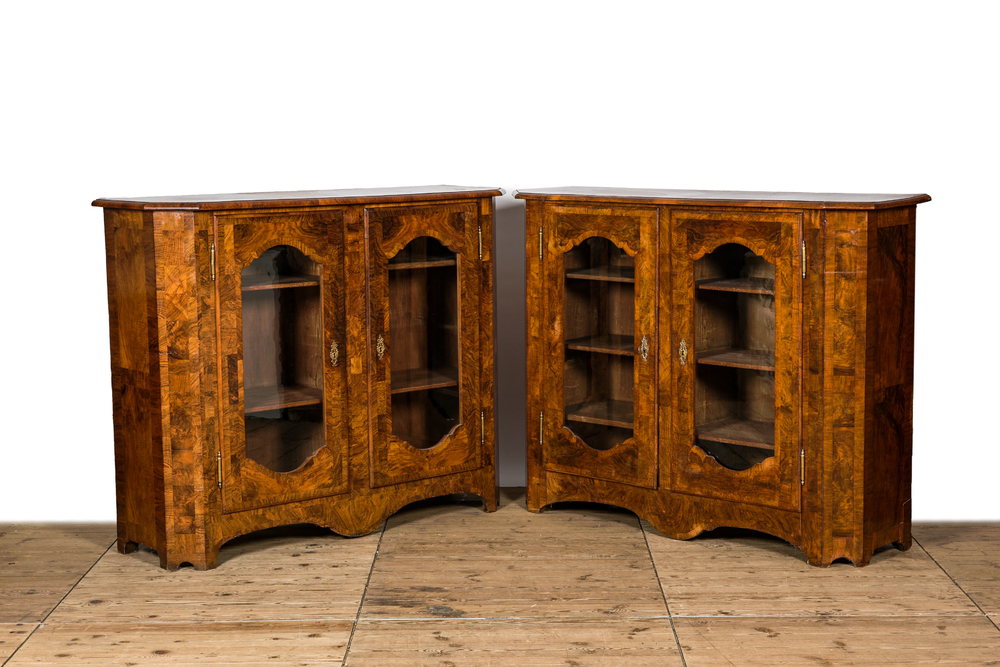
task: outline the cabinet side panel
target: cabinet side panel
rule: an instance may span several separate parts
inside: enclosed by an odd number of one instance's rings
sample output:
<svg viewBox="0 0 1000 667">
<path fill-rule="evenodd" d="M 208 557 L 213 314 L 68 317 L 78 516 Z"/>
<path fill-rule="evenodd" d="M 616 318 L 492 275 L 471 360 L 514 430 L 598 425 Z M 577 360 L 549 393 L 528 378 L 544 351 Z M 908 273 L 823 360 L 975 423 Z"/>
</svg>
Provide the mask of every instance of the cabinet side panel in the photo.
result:
<svg viewBox="0 0 1000 667">
<path fill-rule="evenodd" d="M 152 263 L 152 257 L 147 258 L 143 237 L 143 213 L 138 211 L 105 209 L 105 229 L 107 264 L 112 377 L 119 550 L 125 550 L 127 541 L 156 547 L 156 493 L 162 486 L 162 474 L 150 422 L 150 393 L 146 266 Z"/>
<path fill-rule="evenodd" d="M 497 354 L 497 347 L 495 343 L 496 321 L 496 295 L 495 283 L 496 267 L 493 261 L 495 233 L 494 228 L 494 203 L 492 198 L 480 200 L 479 222 L 480 226 L 481 265 L 480 288 L 481 316 L 480 347 L 481 371 L 480 377 L 482 402 L 481 409 L 483 414 L 481 421 L 483 449 L 482 454 L 482 467 L 484 501 L 488 509 L 495 509 L 499 493 L 496 466 L 497 426 L 495 417 L 498 406 L 495 378 Z"/>
<path fill-rule="evenodd" d="M 159 356 L 160 386 L 163 407 L 160 417 L 163 436 L 163 455 L 166 462 L 164 485 L 166 540 L 166 566 L 174 567 L 185 561 L 204 559 L 204 485 L 201 432 L 201 406 L 197 282 L 195 246 L 194 214 L 189 212 L 156 212 L 154 216 L 154 240 L 156 255 L 157 328 L 161 352 Z"/>
<path fill-rule="evenodd" d="M 860 531 L 863 526 L 863 472 L 866 302 L 865 285 L 867 266 L 866 212 L 853 211 L 829 211 L 825 213 L 827 223 L 825 303 L 826 316 L 824 376 L 824 460 L 828 467 L 824 470 L 824 504 L 830 542 L 825 558 L 828 562 L 840 557 L 857 558 L 861 553 Z"/>
<path fill-rule="evenodd" d="M 872 550 L 887 543 L 909 540 L 908 526 L 904 529 L 904 505 L 909 501 L 909 483 L 905 481 L 912 445 L 912 374 L 913 352 L 913 252 L 915 207 L 873 212 L 869 233 L 869 276 L 867 294 L 868 307 L 866 363 L 867 367 L 865 477 L 865 518 L 866 550 Z"/>
</svg>

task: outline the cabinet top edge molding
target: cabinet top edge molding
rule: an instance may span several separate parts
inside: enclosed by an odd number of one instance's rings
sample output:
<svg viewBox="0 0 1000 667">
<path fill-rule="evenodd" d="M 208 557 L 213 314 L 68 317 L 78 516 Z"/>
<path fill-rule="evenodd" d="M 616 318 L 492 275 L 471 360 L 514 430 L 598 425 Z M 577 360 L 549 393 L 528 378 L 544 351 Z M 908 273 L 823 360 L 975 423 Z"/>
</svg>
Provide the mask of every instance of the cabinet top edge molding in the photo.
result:
<svg viewBox="0 0 1000 667">
<path fill-rule="evenodd" d="M 501 188 L 436 185 L 398 187 L 239 193 L 129 198 L 99 198 L 92 202 L 93 206 L 112 208 L 151 210 L 220 210 L 286 207 L 299 207 L 425 201 L 503 196 L 506 192 Z"/>
<path fill-rule="evenodd" d="M 696 205 L 750 207 L 821 209 L 878 209 L 908 206 L 930 201 L 930 197 L 925 194 L 860 194 L 692 190 L 597 187 L 575 187 L 567 187 L 515 190 L 513 195 L 518 199 L 540 199 L 556 201 L 595 201 L 661 204 L 687 206 Z"/>
</svg>

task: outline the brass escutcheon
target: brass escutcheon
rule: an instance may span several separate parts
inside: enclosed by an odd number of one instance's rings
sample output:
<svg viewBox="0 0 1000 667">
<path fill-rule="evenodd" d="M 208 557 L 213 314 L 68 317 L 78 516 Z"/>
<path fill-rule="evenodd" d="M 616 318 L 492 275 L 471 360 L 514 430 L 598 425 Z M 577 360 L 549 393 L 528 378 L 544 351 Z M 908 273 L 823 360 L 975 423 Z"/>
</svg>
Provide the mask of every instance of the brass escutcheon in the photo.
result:
<svg viewBox="0 0 1000 667">
<path fill-rule="evenodd" d="M 330 358 L 332 366 L 336 367 L 338 365 L 339 355 L 339 351 L 337 342 L 333 341 L 331 345 L 330 352 Z"/>
<path fill-rule="evenodd" d="M 380 362 L 383 358 L 386 348 L 383 337 L 380 333 L 376 342 L 376 350 L 378 359 Z"/>
<path fill-rule="evenodd" d="M 679 346 L 679 356 L 680 366 L 685 366 L 688 354 L 688 347 L 685 339 L 682 339 Z"/>
<path fill-rule="evenodd" d="M 646 336 L 644 335 L 641 342 L 639 350 L 643 361 L 646 361 L 648 357 L 649 347 L 648 341 Z"/>
</svg>

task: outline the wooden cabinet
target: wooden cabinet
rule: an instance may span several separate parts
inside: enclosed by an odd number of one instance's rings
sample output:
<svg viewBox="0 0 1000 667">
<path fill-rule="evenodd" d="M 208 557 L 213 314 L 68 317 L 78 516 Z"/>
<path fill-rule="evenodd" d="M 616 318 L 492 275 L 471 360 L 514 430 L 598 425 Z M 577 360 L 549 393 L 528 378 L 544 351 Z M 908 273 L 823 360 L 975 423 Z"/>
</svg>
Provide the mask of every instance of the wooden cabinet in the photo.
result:
<svg viewBox="0 0 1000 667">
<path fill-rule="evenodd" d="M 864 566 L 878 547 L 892 543 L 904 549 L 910 546 L 910 493 L 912 428 L 913 300 L 915 208 L 927 195 L 862 195 L 567 188 L 517 192 L 527 203 L 528 423 L 528 505 L 532 512 L 559 501 L 595 501 L 630 508 L 668 536 L 684 539 L 719 526 L 751 528 L 778 536 L 800 547 L 817 566 L 842 558 Z"/>
<path fill-rule="evenodd" d="M 96 200 L 105 212 L 114 411 L 119 551 L 128 552 L 140 544 L 157 549 L 162 566 L 173 569 L 187 562 L 200 569 L 214 567 L 219 547 L 233 537 L 270 526 L 304 522 L 326 526 L 343 535 L 365 535 L 402 505 L 424 498 L 466 491 L 480 495 L 488 511 L 496 509 L 494 391 L 493 200 L 502 190 L 444 187 Z"/>
</svg>

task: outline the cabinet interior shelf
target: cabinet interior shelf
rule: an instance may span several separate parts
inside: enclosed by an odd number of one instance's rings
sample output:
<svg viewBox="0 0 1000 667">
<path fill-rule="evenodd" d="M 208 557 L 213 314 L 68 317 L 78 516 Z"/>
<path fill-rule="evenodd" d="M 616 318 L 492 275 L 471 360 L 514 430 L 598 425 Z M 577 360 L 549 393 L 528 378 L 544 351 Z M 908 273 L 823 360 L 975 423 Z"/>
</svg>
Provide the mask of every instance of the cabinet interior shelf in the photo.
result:
<svg viewBox="0 0 1000 667">
<path fill-rule="evenodd" d="M 247 414 L 286 408 L 322 404 L 322 389 L 297 385 L 279 385 L 281 386 L 250 387 L 244 388 L 244 407 Z"/>
<path fill-rule="evenodd" d="M 419 256 L 408 258 L 404 261 L 389 261 L 387 265 L 388 270 L 421 269 L 439 267 L 456 266 L 456 259 L 453 257 L 448 257 Z"/>
<path fill-rule="evenodd" d="M 775 356 L 773 351 L 745 349 L 724 348 L 702 352 L 698 354 L 697 363 L 704 364 L 754 370 L 774 372 Z"/>
<path fill-rule="evenodd" d="M 634 283 L 634 267 L 630 266 L 600 266 L 592 268 L 573 270 L 566 272 L 566 277 L 573 279 L 627 283 Z"/>
<path fill-rule="evenodd" d="M 242 291 L 245 292 L 291 288 L 317 286 L 320 284 L 320 276 L 312 275 L 270 276 L 245 275 L 242 279 Z"/>
<path fill-rule="evenodd" d="M 565 344 L 568 349 L 625 356 L 634 356 L 634 337 L 630 336 L 614 334 L 605 334 L 594 336 L 588 336 L 567 340 Z"/>
<path fill-rule="evenodd" d="M 697 439 L 744 446 L 759 449 L 774 450 L 774 423 L 770 421 L 755 421 L 735 419 L 726 419 L 703 425 L 697 428 Z"/>
<path fill-rule="evenodd" d="M 458 385 L 458 369 L 453 367 L 439 367 L 437 368 L 426 368 L 395 370 L 391 372 L 391 394 L 397 394 Z"/>
<path fill-rule="evenodd" d="M 733 278 L 731 279 L 713 279 L 697 281 L 697 289 L 704 290 L 732 292 L 769 295 L 774 295 L 774 280 L 765 278 Z"/>
<path fill-rule="evenodd" d="M 633 429 L 633 403 L 628 401 L 621 401 L 608 399 L 570 405 L 566 406 L 566 420 L 570 421 L 611 426 L 628 429 Z"/>
</svg>

